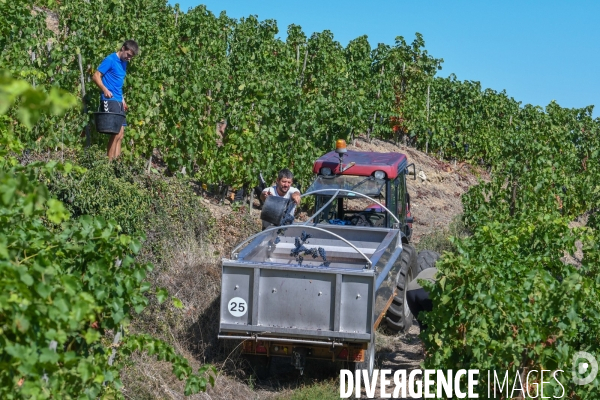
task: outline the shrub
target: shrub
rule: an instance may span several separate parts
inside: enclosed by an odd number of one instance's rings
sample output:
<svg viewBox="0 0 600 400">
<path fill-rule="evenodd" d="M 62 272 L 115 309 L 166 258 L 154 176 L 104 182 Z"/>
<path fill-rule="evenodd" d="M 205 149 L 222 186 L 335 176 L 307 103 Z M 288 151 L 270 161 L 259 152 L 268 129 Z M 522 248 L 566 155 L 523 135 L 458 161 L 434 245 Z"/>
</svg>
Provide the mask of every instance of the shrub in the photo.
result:
<svg viewBox="0 0 600 400">
<path fill-rule="evenodd" d="M 119 372 L 123 366 L 121 358 L 140 350 L 172 364 L 174 374 L 180 379 L 187 378 L 185 393 L 189 394 L 205 390 L 208 382 L 214 383 L 214 378 L 203 376 L 209 367 L 201 367 L 196 376 L 186 361 L 165 343 L 145 334 L 127 335 L 118 347 L 111 345 L 109 338 L 114 335 L 117 345 L 118 330 L 126 327 L 133 312 L 142 312 L 148 301 L 144 294 L 151 286 L 144 280 L 151 264 L 136 262 L 134 258 L 141 247 L 141 237 L 119 234 L 121 229 L 113 222 L 100 217 L 84 216 L 71 220 L 68 210 L 37 179 L 47 181 L 62 174 L 68 178 L 73 165 L 54 162 L 19 165 L 15 158 L 7 154 L 7 150 L 17 150 L 22 147 L 0 119 L 0 255 L 0 398 L 96 398 L 102 395 L 119 398 Z M 24 101 L 20 107 L 27 111 L 39 112 L 38 103 L 46 101 L 49 108 L 54 103 L 68 104 L 55 95 L 48 98 L 25 83 L 3 78 L 0 82 L 0 104 L 9 105 L 15 100 L 4 94 L 5 87 L 21 87 L 30 98 L 31 102 Z M 76 173 L 82 173 L 81 169 L 75 168 Z"/>
<path fill-rule="evenodd" d="M 137 174 L 141 171 L 138 166 L 121 159 L 110 162 L 104 153 L 98 147 L 93 147 L 88 150 L 79 154 L 78 161 L 82 167 L 87 169 L 82 173 L 65 175 L 55 174 L 48 182 L 49 189 L 54 196 L 65 204 L 73 216 L 92 215 L 116 221 L 124 233 L 144 232 L 146 218 L 152 199 L 149 192 L 137 182 Z"/>
<path fill-rule="evenodd" d="M 417 251 L 427 250 L 431 250 L 442 254 L 447 251 L 450 252 L 455 252 L 457 249 L 455 242 L 452 241 L 452 238 L 466 238 L 470 233 L 462 220 L 462 215 L 456 215 L 447 228 L 437 230 L 427 235 L 422 236 L 416 246 Z"/>
<path fill-rule="evenodd" d="M 456 253 L 446 253 L 437 266 L 441 272 L 440 280 L 430 289 L 434 309 L 424 317 L 429 329 L 422 335 L 430 354 L 425 362 L 426 368 L 449 369 L 479 369 L 482 380 L 478 386 L 480 394 L 487 394 L 486 370 L 509 371 L 511 388 L 516 373 L 524 375 L 533 370 L 564 370 L 558 376 L 570 399 L 575 392 L 579 398 L 598 398 L 598 386 L 577 386 L 572 383 L 572 357 L 578 350 L 596 354 L 600 344 L 600 293 L 597 277 L 599 272 L 597 239 L 588 228 L 569 229 L 567 220 L 558 215 L 537 214 L 537 217 L 517 218 L 509 222 L 489 222 L 476 228 L 471 237 L 453 241 L 457 248 Z M 586 253 L 581 271 L 562 261 L 565 252 L 572 253 L 576 239 L 583 242 Z M 561 396 L 562 389 L 553 381 L 545 387 L 544 396 Z M 534 373 L 530 379 L 539 383 L 540 375 Z"/>
</svg>

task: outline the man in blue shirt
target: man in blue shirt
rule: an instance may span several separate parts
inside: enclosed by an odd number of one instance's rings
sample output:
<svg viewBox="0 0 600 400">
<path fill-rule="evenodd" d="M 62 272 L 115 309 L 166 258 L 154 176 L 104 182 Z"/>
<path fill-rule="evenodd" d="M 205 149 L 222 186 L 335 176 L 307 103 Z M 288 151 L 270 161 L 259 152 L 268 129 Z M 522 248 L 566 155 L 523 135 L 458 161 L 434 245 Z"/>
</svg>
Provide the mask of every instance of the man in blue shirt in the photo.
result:
<svg viewBox="0 0 600 400">
<path fill-rule="evenodd" d="M 120 50 L 106 57 L 102 62 L 92 77 L 93 82 L 99 87 L 102 92 L 101 96 L 100 111 L 108 112 L 121 113 L 128 110 L 123 93 L 123 85 L 126 74 L 126 69 L 129 61 L 138 54 L 139 50 L 138 44 L 133 40 L 127 40 L 123 44 Z M 124 125 L 117 135 L 112 135 L 109 140 L 107 152 L 109 159 L 113 159 L 119 156 L 121 152 L 121 145 L 124 134 Z"/>
</svg>

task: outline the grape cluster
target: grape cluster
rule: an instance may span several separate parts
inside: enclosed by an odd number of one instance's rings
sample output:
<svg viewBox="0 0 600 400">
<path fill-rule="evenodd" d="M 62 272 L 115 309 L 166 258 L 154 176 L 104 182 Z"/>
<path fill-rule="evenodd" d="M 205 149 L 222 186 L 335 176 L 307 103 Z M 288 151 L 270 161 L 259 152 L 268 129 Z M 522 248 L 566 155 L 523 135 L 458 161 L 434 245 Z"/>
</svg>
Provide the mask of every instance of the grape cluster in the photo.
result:
<svg viewBox="0 0 600 400">
<path fill-rule="evenodd" d="M 313 248 L 314 249 L 307 249 L 307 251 L 305 251 L 305 255 L 311 255 L 313 259 L 318 257 L 318 253 L 317 249 Z"/>
<path fill-rule="evenodd" d="M 322 265 L 326 267 L 329 267 L 330 263 L 326 258 L 326 250 L 321 247 L 318 248 L 318 253 L 319 255 L 323 260 L 324 261 Z"/>
<path fill-rule="evenodd" d="M 290 256 L 295 258 L 295 259 L 301 266 L 305 256 L 310 256 L 314 259 L 320 257 L 324 260 L 322 266 L 328 267 L 331 263 L 327 261 L 325 249 L 321 247 L 308 249 L 305 245 L 312 236 L 304 231 L 302 231 L 300 237 L 294 237 L 294 248 L 290 252 Z M 281 242 L 281 238 L 278 236 L 283 235 L 286 229 L 282 228 L 277 231 L 277 236 L 274 241 L 274 244 L 277 244 Z"/>
<path fill-rule="evenodd" d="M 281 226 L 285 225 L 289 225 L 293 223 L 294 221 L 294 216 L 290 213 L 286 213 L 282 218 L 280 225 Z"/>
<path fill-rule="evenodd" d="M 306 255 L 311 251 L 302 245 L 299 246 L 291 250 L 290 255 L 291 256 L 298 257 L 300 253 L 304 253 L 304 255 Z"/>
<path fill-rule="evenodd" d="M 305 256 L 310 256 L 314 259 L 320 256 L 324 260 L 322 266 L 328 267 L 331 263 L 326 260 L 326 254 L 325 250 L 321 247 L 315 248 L 310 249 L 304 246 L 309 238 L 312 236 L 304 231 L 302 231 L 300 237 L 295 237 L 294 242 L 295 248 L 290 251 L 290 256 L 295 257 L 296 260 L 301 266 Z M 274 242 L 278 244 L 278 241 Z"/>
<path fill-rule="evenodd" d="M 294 216 L 292 212 L 291 212 L 295 207 L 293 201 L 289 200 L 288 201 L 288 203 L 287 208 L 281 220 L 279 225 L 281 226 L 290 225 L 294 222 Z"/>
</svg>

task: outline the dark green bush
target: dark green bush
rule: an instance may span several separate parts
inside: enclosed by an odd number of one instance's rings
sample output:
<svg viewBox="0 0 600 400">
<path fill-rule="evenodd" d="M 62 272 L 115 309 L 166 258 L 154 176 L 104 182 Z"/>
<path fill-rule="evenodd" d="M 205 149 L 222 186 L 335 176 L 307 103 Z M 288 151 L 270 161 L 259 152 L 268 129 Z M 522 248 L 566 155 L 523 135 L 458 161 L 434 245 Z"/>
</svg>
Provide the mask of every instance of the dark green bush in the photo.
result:
<svg viewBox="0 0 600 400">
<path fill-rule="evenodd" d="M 142 159 L 128 160 L 124 158 L 109 161 L 103 151 L 96 147 L 77 153 L 75 163 L 87 169 L 84 173 L 75 173 L 65 176 L 57 174 L 47 183 L 52 194 L 64 203 L 73 216 L 88 215 L 100 216 L 107 220 L 115 220 L 125 233 L 146 232 L 150 239 L 160 235 L 177 236 L 181 237 L 189 234 L 198 239 L 207 234 L 208 219 L 205 210 L 187 179 L 180 177 L 166 177 L 156 173 L 146 174 Z"/>
<path fill-rule="evenodd" d="M 92 215 L 116 221 L 124 233 L 132 233 L 144 230 L 144 225 L 151 202 L 150 192 L 136 180 L 140 170 L 134 163 L 129 163 L 121 159 L 110 162 L 104 153 L 95 146 L 78 156 L 78 163 L 87 169 L 84 173 L 64 176 L 56 174 L 47 184 L 52 194 L 65 204 L 74 217 L 85 215 Z"/>
</svg>

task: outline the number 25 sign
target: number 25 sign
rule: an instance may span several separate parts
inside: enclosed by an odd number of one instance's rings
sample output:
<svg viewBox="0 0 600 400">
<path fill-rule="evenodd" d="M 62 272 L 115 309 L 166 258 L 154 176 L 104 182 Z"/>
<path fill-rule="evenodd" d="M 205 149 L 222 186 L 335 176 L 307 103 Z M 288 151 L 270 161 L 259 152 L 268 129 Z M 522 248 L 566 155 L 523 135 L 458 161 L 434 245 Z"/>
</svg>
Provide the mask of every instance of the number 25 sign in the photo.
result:
<svg viewBox="0 0 600 400">
<path fill-rule="evenodd" d="M 228 309 L 231 315 L 235 317 L 240 317 L 246 314 L 247 310 L 247 304 L 245 300 L 239 297 L 234 297 L 229 301 L 228 305 Z"/>
</svg>

